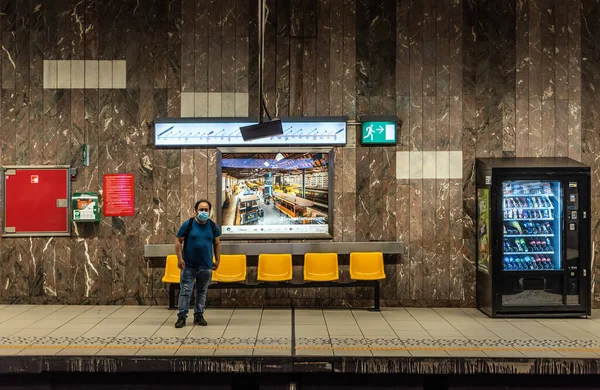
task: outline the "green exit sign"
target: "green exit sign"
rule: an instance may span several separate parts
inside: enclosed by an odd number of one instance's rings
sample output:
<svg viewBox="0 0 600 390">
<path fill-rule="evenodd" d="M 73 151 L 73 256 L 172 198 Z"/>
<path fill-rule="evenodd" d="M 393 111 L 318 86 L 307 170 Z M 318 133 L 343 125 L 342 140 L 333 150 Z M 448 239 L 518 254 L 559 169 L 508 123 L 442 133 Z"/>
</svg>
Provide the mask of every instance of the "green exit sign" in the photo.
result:
<svg viewBox="0 0 600 390">
<path fill-rule="evenodd" d="M 362 127 L 361 144 L 396 144 L 396 122 L 392 121 L 366 121 L 362 123 Z"/>
</svg>

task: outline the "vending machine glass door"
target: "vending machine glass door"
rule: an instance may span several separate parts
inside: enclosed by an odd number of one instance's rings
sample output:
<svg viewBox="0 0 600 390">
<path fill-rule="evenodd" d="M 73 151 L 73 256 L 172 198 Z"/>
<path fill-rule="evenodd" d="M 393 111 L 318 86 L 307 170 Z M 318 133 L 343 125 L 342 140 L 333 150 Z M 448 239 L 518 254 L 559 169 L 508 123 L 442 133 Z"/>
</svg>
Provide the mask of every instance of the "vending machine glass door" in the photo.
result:
<svg viewBox="0 0 600 390">
<path fill-rule="evenodd" d="M 532 272 L 537 271 L 558 271 L 563 269 L 562 258 L 562 238 L 562 202 L 563 190 L 561 181 L 553 180 L 507 180 L 502 183 L 503 251 L 503 271 L 510 271 Z"/>
</svg>

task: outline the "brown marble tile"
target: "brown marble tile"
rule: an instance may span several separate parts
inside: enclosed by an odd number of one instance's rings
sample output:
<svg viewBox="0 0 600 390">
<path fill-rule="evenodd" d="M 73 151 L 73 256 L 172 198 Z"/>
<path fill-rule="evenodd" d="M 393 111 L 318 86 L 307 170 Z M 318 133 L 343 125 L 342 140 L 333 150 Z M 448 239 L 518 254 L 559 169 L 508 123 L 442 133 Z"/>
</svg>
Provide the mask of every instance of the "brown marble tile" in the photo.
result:
<svg viewBox="0 0 600 390">
<path fill-rule="evenodd" d="M 30 52 L 29 33 L 23 32 L 17 32 L 15 35 L 15 75 L 16 79 L 15 84 L 15 97 L 16 101 L 27 101 L 29 95 L 30 66 Z M 15 155 L 17 164 L 24 165 L 29 164 L 30 135 L 29 112 L 29 104 L 16 105 L 15 115 L 16 119 L 15 126 L 16 136 Z"/>
<path fill-rule="evenodd" d="M 387 264 L 384 266 L 384 270 L 386 277 L 384 280 L 380 281 L 381 295 L 381 299 L 395 300 L 398 293 L 397 264 Z"/>
<path fill-rule="evenodd" d="M 568 103 L 568 137 L 569 141 L 568 156 L 578 161 L 581 161 L 582 152 L 581 143 L 581 101 L 577 100 L 570 100 Z"/>
<path fill-rule="evenodd" d="M 181 159 L 180 174 L 181 186 L 180 203 L 181 205 L 180 222 L 181 223 L 188 219 L 188 215 L 193 209 L 196 200 L 194 195 L 194 175 L 195 171 L 194 160 L 194 149 L 181 149 Z"/>
<path fill-rule="evenodd" d="M 166 88 L 167 82 L 167 57 L 164 55 L 167 51 L 167 38 L 165 32 L 156 30 L 153 38 L 154 48 L 152 52 L 153 74 L 153 87 L 156 89 L 161 89 Z"/>
<path fill-rule="evenodd" d="M 528 5 L 529 36 L 529 95 L 532 97 L 542 97 L 542 49 L 541 45 L 542 37 L 542 33 L 541 18 L 542 14 L 540 6 L 541 0 L 530 0 Z"/>
<path fill-rule="evenodd" d="M 210 179 L 215 177 L 217 173 L 217 155 L 216 150 L 212 149 L 208 149 L 207 156 L 207 191 L 208 191 L 207 195 L 208 199 L 212 204 L 216 204 L 216 193 L 217 189 L 216 184 L 216 180 Z"/>
<path fill-rule="evenodd" d="M 441 265 L 436 263 L 437 256 L 436 249 L 436 242 L 439 238 L 436 235 L 436 196 L 442 195 L 436 193 L 436 181 L 432 179 L 423 179 L 421 186 L 421 208 L 422 212 L 421 229 L 422 237 L 415 242 L 411 236 L 411 245 L 420 242 L 422 261 L 422 266 L 420 272 L 422 274 L 423 294 L 424 299 L 435 299 L 437 296 L 437 291 L 439 287 L 438 278 L 438 267 Z M 415 224 L 420 223 L 416 219 Z M 411 223 L 411 231 L 413 227 Z M 419 277 L 417 272 L 417 278 Z"/>
<path fill-rule="evenodd" d="M 29 162 L 34 165 L 42 163 L 41 155 L 42 151 L 41 139 L 43 132 L 43 50 L 44 33 L 37 31 L 32 31 L 30 35 L 30 46 L 31 50 L 30 55 L 29 72 L 29 106 L 28 104 L 30 134 L 28 154 Z"/>
<path fill-rule="evenodd" d="M 542 130 L 541 135 L 542 139 L 541 144 L 542 142 L 542 156 L 550 157 L 556 155 L 556 132 L 555 128 L 556 100 L 554 99 L 542 101 Z"/>
<path fill-rule="evenodd" d="M 422 112 L 423 104 L 423 99 L 419 97 L 415 97 L 410 99 L 410 114 L 409 149 L 411 151 L 416 151 L 423 150 L 423 110 Z"/>
<path fill-rule="evenodd" d="M 276 115 L 283 117 L 290 116 L 291 110 L 290 104 L 291 100 L 290 67 L 291 60 L 290 51 L 290 39 L 287 37 L 277 37 L 276 72 Z"/>
<path fill-rule="evenodd" d="M 449 268 L 449 292 L 448 299 L 453 300 L 461 300 L 464 298 L 463 287 L 463 274 L 464 270 L 462 266 L 462 248 L 463 240 L 462 236 L 463 224 L 462 220 L 463 216 L 462 205 L 462 180 L 452 179 L 449 182 L 449 212 L 448 217 L 450 222 L 449 231 L 449 253 L 450 257 Z"/>
<path fill-rule="evenodd" d="M 181 39 L 181 92 L 194 92 L 195 82 L 195 47 L 194 26 L 192 23 L 191 32 L 188 30 L 189 26 L 185 23 L 183 24 L 185 30 L 182 34 Z M 134 69 L 133 73 L 137 73 Z M 192 17 L 195 14 L 191 13 Z"/>
<path fill-rule="evenodd" d="M 195 11 L 194 15 L 195 31 L 196 36 L 208 37 L 209 15 L 209 0 L 195 0 Z"/>
<path fill-rule="evenodd" d="M 449 58 L 450 62 L 449 69 L 449 92 L 450 96 L 462 96 L 462 48 L 462 35 L 463 15 L 461 2 L 457 1 L 450 1 L 449 20 L 449 40 L 450 44 L 449 49 Z"/>
<path fill-rule="evenodd" d="M 343 203 L 343 180 L 344 176 L 343 169 L 343 148 L 339 147 L 335 147 L 334 149 L 334 193 L 332 194 L 334 207 L 333 214 L 333 241 L 342 241 L 343 237 L 343 218 L 344 214 Z"/>
<path fill-rule="evenodd" d="M 369 167 L 367 174 L 369 173 L 367 193 L 367 202 L 364 203 L 368 209 L 368 218 L 369 224 L 368 233 L 366 236 L 369 241 L 379 241 L 383 240 L 383 227 L 386 217 L 386 194 L 383 183 L 385 179 L 385 174 L 390 172 L 383 167 L 384 162 L 383 147 L 376 147 L 372 148 L 368 148 L 368 165 L 358 165 Z M 364 205 L 358 204 L 358 210 Z"/>
<path fill-rule="evenodd" d="M 387 148 L 383 148 L 382 175 L 381 181 L 382 183 L 383 205 L 382 212 L 382 240 L 387 241 L 394 241 L 396 237 L 396 181 L 396 154 L 395 149 L 386 147 Z"/>
<path fill-rule="evenodd" d="M 343 155 L 343 159 L 342 163 L 343 171 L 342 176 L 343 186 L 342 188 L 344 193 L 350 193 L 348 192 L 356 193 L 356 167 L 359 166 L 356 162 L 356 148 L 350 148 L 344 147 L 342 150 Z"/>
<path fill-rule="evenodd" d="M 166 179 L 167 185 L 165 209 L 166 207 L 165 220 L 161 222 L 166 225 L 166 231 L 167 241 L 170 237 L 174 237 L 178 230 L 181 224 L 181 211 L 182 207 L 181 198 L 181 150 L 166 150 Z"/>
<path fill-rule="evenodd" d="M 371 228 L 370 223 L 370 215 L 371 213 L 369 199 L 369 186 L 371 171 L 364 169 L 360 169 L 356 171 L 356 202 L 353 207 L 356 211 L 356 241 L 369 241 L 370 236 L 369 232 Z M 369 155 L 369 148 L 365 147 L 356 147 L 356 166 L 363 167 L 370 166 Z"/>
<path fill-rule="evenodd" d="M 303 36 L 303 15 L 302 0 L 291 0 L 289 7 L 290 24 L 289 31 L 290 36 L 295 37 L 299 37 Z"/>
<path fill-rule="evenodd" d="M 56 133 L 54 139 L 56 142 L 56 163 L 60 165 L 70 165 L 71 161 L 70 135 L 71 121 L 70 115 L 71 113 L 71 90 L 58 90 L 55 95 L 56 109 L 56 115 L 55 120 L 56 126 Z"/>
<path fill-rule="evenodd" d="M 520 141 L 515 143 L 516 157 L 525 157 L 529 156 L 529 109 L 528 100 L 524 99 L 516 99 L 516 120 L 515 137 Z"/>
<path fill-rule="evenodd" d="M 554 55 L 555 77 L 555 95 L 557 100 L 564 100 L 568 99 L 569 67 L 569 54 L 567 45 L 563 45 L 554 47 Z"/>
<path fill-rule="evenodd" d="M 409 256 L 410 250 L 410 185 L 408 179 L 397 179 L 396 184 L 396 241 L 402 242 L 406 248 L 404 255 L 400 258 L 400 262 L 397 266 L 397 299 L 408 299 L 410 296 L 410 258 Z"/>
<path fill-rule="evenodd" d="M 450 218 L 450 201 L 449 196 L 450 192 L 448 179 L 437 179 L 435 193 L 435 246 L 434 250 L 435 254 L 433 267 L 436 271 L 437 281 L 437 299 L 449 299 L 450 265 L 451 261 L 450 232 L 450 225 L 452 220 Z"/>
<path fill-rule="evenodd" d="M 529 103 L 529 156 L 536 157 L 542 156 L 542 135 L 542 100 L 538 97 L 530 96 Z"/>
<path fill-rule="evenodd" d="M 328 91 L 329 102 L 329 114 L 335 116 L 344 115 L 343 108 L 343 79 L 344 75 L 343 58 L 343 23 L 335 22 L 342 20 L 343 8 L 343 0 L 329 0 L 329 16 L 331 20 L 330 27 L 328 45 L 329 50 L 328 65 L 328 69 L 319 80 L 324 79 L 330 80 Z M 317 88 L 320 88 L 320 80 L 317 84 Z M 321 42 L 317 46 L 321 50 Z"/>
<path fill-rule="evenodd" d="M 101 269 L 104 267 L 108 268 L 111 272 L 110 302 L 117 302 L 124 299 L 126 295 L 126 281 L 129 277 L 135 282 L 135 277 L 128 275 L 127 268 L 134 270 L 135 268 L 129 265 L 135 261 L 135 256 L 131 256 L 134 249 L 126 247 L 126 236 L 122 235 L 120 236 L 113 236 L 110 240 L 103 240 L 99 249 L 99 257 Z"/>
<path fill-rule="evenodd" d="M 529 92 L 529 16 L 529 6 L 527 0 L 518 0 L 516 3 L 516 82 L 516 100 L 527 98 Z"/>
<path fill-rule="evenodd" d="M 355 95 L 356 91 L 356 0 L 344 0 L 343 9 L 343 14 L 342 18 L 344 27 L 343 52 L 344 73 L 343 88 L 344 93 L 343 111 L 348 117 L 353 118 L 356 114 L 356 99 Z"/>
<path fill-rule="evenodd" d="M 423 179 L 412 179 L 409 181 L 410 191 L 409 205 L 410 215 L 410 226 L 408 251 L 409 261 L 410 299 L 422 299 L 424 291 L 424 272 L 423 268 L 424 264 L 423 258 L 424 252 L 422 248 L 423 246 L 424 223 L 423 218 L 423 200 L 422 196 L 423 190 Z"/>
<path fill-rule="evenodd" d="M 411 128 L 409 112 L 410 108 L 410 96 L 398 96 L 396 99 L 396 116 L 400 119 L 401 123 L 397 124 L 397 138 L 396 151 L 408 151 L 409 146 L 410 142 L 410 132 Z"/>
<path fill-rule="evenodd" d="M 236 92 L 236 39 L 234 35 L 230 37 L 224 37 L 222 43 L 222 58 L 223 58 L 221 74 L 222 74 L 222 85 L 221 92 Z M 269 72 L 273 74 L 273 80 L 274 78 L 274 72 Z M 225 107 L 223 107 L 223 111 L 226 112 Z M 269 62 L 273 62 L 271 59 Z"/>
<path fill-rule="evenodd" d="M 158 149 L 154 151 L 152 165 L 153 163 L 153 175 L 152 175 L 154 183 L 153 188 L 153 202 L 154 206 L 153 215 L 153 234 L 151 237 L 151 243 L 164 243 L 167 239 L 167 225 L 166 221 L 167 217 L 166 213 L 167 203 L 167 190 L 168 186 L 167 173 L 167 151 Z"/>
<path fill-rule="evenodd" d="M 223 38 L 219 36 L 209 36 L 208 55 L 208 92 L 222 92 L 222 48 Z"/>
<path fill-rule="evenodd" d="M 8 264 L 12 264 L 13 270 L 12 268 L 11 288 L 7 294 L 17 297 L 23 297 L 32 296 L 32 287 L 36 277 L 37 266 L 33 263 L 31 255 L 32 253 L 29 249 L 31 246 L 30 238 L 11 238 L 13 248 L 8 243 L 9 239 L 4 240 L 10 254 Z"/>
<path fill-rule="evenodd" d="M 569 76 L 568 86 L 569 100 L 577 100 L 581 99 L 581 62 L 582 58 L 581 49 L 581 36 L 582 32 L 581 27 L 581 0 L 568 0 L 568 56 L 569 60 L 568 69 L 568 78 Z"/>
<path fill-rule="evenodd" d="M 194 171 L 195 169 L 194 178 L 194 200 L 205 199 L 208 197 L 208 189 L 206 184 L 208 180 L 207 176 L 208 172 L 208 164 L 207 149 L 197 148 L 199 149 L 194 149 Z"/>
<path fill-rule="evenodd" d="M 208 69 L 209 59 L 208 38 L 204 36 L 196 29 L 194 44 L 194 92 L 208 92 Z"/>
<path fill-rule="evenodd" d="M 423 32 L 422 28 L 423 18 L 423 5 L 421 1 L 413 1 L 409 3 L 409 29 L 410 67 L 410 90 L 411 96 L 420 97 L 423 92 L 423 85 L 422 81 L 423 75 Z"/>
<path fill-rule="evenodd" d="M 237 22 L 235 16 L 235 0 L 222 0 L 222 13 L 223 16 L 222 21 L 222 32 L 224 37 L 235 37 L 236 33 L 236 26 Z"/>
<path fill-rule="evenodd" d="M 356 192 L 344 192 L 343 197 L 343 207 L 344 211 L 343 224 L 343 241 L 348 242 L 357 241 L 357 231 L 356 202 Z"/>
<path fill-rule="evenodd" d="M 303 103 L 302 99 L 303 93 L 303 84 L 302 79 L 303 75 L 302 71 L 303 57 L 303 43 L 302 39 L 296 38 L 292 38 L 290 41 L 290 70 L 289 74 L 290 116 L 301 116 L 303 107 L 302 108 Z"/>
<path fill-rule="evenodd" d="M 330 38 L 328 35 L 314 40 L 315 49 L 316 53 L 312 53 L 312 57 L 305 59 L 315 59 L 315 67 L 313 81 L 315 85 L 315 89 L 316 96 L 315 103 L 315 116 L 329 116 L 330 112 L 330 91 L 331 87 L 334 82 L 330 75 L 330 58 L 331 54 L 330 49 Z M 341 61 L 337 63 L 341 66 Z M 329 11 L 328 6 L 326 11 Z M 339 82 L 338 86 L 342 84 Z"/>
<path fill-rule="evenodd" d="M 550 99 L 555 97 L 555 45 L 556 41 L 555 32 L 555 0 L 540 0 L 541 16 L 541 78 L 542 82 L 541 86 L 543 99 Z"/>
</svg>

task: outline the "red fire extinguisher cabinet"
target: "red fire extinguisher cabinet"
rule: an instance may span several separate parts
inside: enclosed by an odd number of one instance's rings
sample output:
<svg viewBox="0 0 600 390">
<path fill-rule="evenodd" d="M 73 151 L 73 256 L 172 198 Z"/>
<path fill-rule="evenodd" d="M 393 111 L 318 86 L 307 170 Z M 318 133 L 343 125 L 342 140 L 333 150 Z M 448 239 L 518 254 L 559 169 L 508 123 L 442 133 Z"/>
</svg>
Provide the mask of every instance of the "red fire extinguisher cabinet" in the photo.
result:
<svg viewBox="0 0 600 390">
<path fill-rule="evenodd" d="M 3 196 L 3 236 L 70 236 L 70 166 L 4 166 L 2 170 Z"/>
</svg>

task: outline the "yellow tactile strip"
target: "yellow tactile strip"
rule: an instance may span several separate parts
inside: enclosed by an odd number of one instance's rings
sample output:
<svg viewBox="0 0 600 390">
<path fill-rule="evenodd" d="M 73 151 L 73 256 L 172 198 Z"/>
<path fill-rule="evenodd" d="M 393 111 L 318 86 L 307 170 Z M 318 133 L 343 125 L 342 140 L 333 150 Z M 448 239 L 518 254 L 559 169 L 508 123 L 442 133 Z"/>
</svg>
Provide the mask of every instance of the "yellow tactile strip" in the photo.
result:
<svg viewBox="0 0 600 390">
<path fill-rule="evenodd" d="M 506 347 L 380 347 L 326 346 L 319 345 L 309 346 L 304 345 L 302 346 L 296 346 L 296 350 L 303 351 L 334 351 L 338 350 L 343 351 L 437 351 L 444 352 L 449 351 L 502 352 L 500 351 L 543 352 L 592 353 L 600 353 L 600 348 L 555 348 L 533 347 L 518 347 L 514 348 Z M 45 344 L 43 345 L 0 345 L 0 355 L 2 349 L 71 349 L 75 350 L 80 349 L 121 349 L 176 350 L 180 349 L 185 350 L 201 349 L 205 350 L 212 349 L 245 350 L 249 349 L 260 350 L 289 350 L 292 346 L 272 345 L 51 345 Z"/>
</svg>

